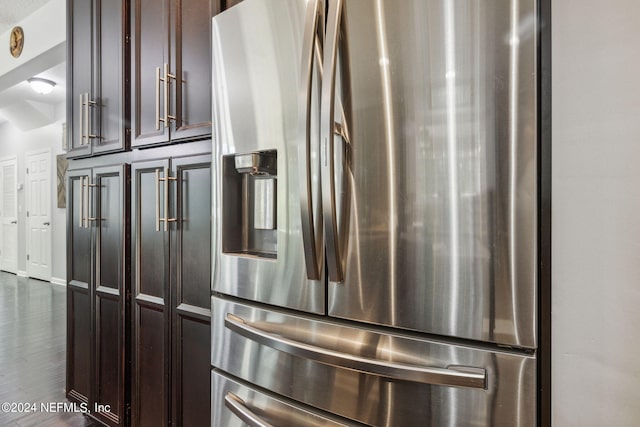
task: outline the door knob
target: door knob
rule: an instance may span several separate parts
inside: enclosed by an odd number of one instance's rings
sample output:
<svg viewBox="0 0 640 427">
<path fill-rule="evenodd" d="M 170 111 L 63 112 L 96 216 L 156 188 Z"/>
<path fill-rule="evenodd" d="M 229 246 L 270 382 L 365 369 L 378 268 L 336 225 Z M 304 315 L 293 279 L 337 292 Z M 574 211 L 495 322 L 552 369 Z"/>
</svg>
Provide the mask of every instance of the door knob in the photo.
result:
<svg viewBox="0 0 640 427">
<path fill-rule="evenodd" d="M 17 224 L 17 220 L 13 220 L 12 222 L 11 220 L 11 224 Z"/>
<path fill-rule="evenodd" d="M 50 222 L 44 222 L 43 225 L 49 226 L 50 224 Z"/>
</svg>

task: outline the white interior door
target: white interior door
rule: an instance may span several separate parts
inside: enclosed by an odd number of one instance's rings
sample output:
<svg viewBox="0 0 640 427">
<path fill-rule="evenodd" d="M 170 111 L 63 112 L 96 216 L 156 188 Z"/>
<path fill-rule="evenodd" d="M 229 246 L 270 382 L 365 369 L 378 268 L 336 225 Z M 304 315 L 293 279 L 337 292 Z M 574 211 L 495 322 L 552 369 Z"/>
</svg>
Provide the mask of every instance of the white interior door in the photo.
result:
<svg viewBox="0 0 640 427">
<path fill-rule="evenodd" d="M 27 276 L 49 281 L 52 273 L 51 261 L 52 257 L 51 249 L 51 154 L 49 150 L 27 153 L 26 160 L 27 204 Z"/>
<path fill-rule="evenodd" d="M 17 245 L 18 247 L 17 234 L 18 229 L 17 222 L 17 158 L 14 156 L 0 160 L 0 269 L 6 271 L 17 274 Z"/>
</svg>

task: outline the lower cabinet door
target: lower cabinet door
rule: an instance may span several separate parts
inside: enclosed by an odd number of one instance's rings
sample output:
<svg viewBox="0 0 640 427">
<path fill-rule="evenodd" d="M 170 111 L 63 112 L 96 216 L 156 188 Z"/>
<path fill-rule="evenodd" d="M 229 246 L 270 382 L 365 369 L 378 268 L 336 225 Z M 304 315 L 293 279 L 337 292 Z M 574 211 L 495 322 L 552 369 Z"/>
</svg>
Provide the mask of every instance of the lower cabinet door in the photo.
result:
<svg viewBox="0 0 640 427">
<path fill-rule="evenodd" d="M 164 160 L 139 162 L 132 165 L 132 274 L 133 278 L 132 313 L 132 425 L 137 426 L 165 426 L 169 424 L 169 384 L 169 312 L 170 308 L 168 279 L 170 250 L 167 218 L 168 196 L 168 185 L 172 185 L 167 179 L 169 161 Z"/>
<path fill-rule="evenodd" d="M 67 180 L 68 197 L 67 210 L 67 349 L 66 393 L 69 400 L 79 403 L 89 404 L 91 382 L 92 348 L 91 344 L 92 316 L 91 298 L 92 272 L 92 246 L 91 229 L 86 219 L 89 203 L 87 197 L 88 189 L 87 185 L 92 173 L 90 169 L 68 171 Z"/>
<path fill-rule="evenodd" d="M 211 239 L 211 155 L 205 155 L 172 159 L 171 164 L 171 176 L 175 178 L 174 209 L 171 214 L 177 220 L 171 224 L 172 272 L 171 276 L 172 322 L 172 358 L 173 364 L 172 377 L 173 413 L 172 418 L 177 426 L 210 426 L 210 328 Z"/>
<path fill-rule="evenodd" d="M 67 397 L 73 401 L 86 404 L 91 416 L 110 426 L 127 425 L 127 378 L 129 374 L 128 315 L 127 307 L 129 250 L 127 244 L 129 208 L 129 165 L 119 165 L 89 169 L 75 170 L 68 173 L 67 185 L 69 196 L 67 215 L 68 244 L 67 269 L 69 279 L 67 285 Z"/>
<path fill-rule="evenodd" d="M 95 207 L 95 215 L 88 219 L 95 224 L 95 288 L 93 292 L 95 331 L 94 383 L 92 414 L 106 424 L 114 426 L 126 424 L 125 392 L 129 355 L 127 343 L 128 331 L 126 327 L 128 317 L 126 300 L 128 288 L 126 239 L 128 210 L 128 166 L 94 168 L 93 188 L 96 200 Z"/>
</svg>

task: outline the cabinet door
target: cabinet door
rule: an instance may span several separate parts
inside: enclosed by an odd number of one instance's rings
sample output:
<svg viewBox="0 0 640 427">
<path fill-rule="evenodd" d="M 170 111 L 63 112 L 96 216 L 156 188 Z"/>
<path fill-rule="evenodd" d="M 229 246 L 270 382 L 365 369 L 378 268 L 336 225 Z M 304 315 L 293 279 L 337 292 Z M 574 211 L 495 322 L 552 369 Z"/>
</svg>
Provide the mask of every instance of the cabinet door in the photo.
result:
<svg viewBox="0 0 640 427">
<path fill-rule="evenodd" d="M 164 64 L 169 65 L 169 0 L 132 0 L 132 54 L 131 58 L 132 76 L 131 94 L 132 98 L 132 146 L 140 146 L 164 143 L 169 142 L 169 127 L 159 120 L 164 117 L 165 108 L 164 85 L 160 80 L 164 75 Z"/>
<path fill-rule="evenodd" d="M 94 125 L 92 131 L 96 137 L 91 139 L 94 153 L 124 150 L 127 145 L 127 138 L 128 116 L 126 106 L 128 95 L 124 77 L 128 71 L 128 43 L 127 39 L 128 29 L 127 23 L 128 7 L 128 0 L 97 1 L 97 9 L 95 31 L 96 42 L 95 47 L 95 104 L 92 108 Z"/>
<path fill-rule="evenodd" d="M 94 168 L 94 192 L 97 199 L 95 221 L 95 289 L 94 293 L 95 343 L 95 365 L 94 403 L 109 406 L 108 411 L 96 412 L 92 414 L 106 424 L 114 426 L 127 424 L 123 418 L 125 413 L 125 368 L 128 357 L 126 322 L 126 302 L 128 290 L 128 251 L 126 245 L 128 206 L 128 166 L 123 166 Z"/>
<path fill-rule="evenodd" d="M 169 315 L 170 307 L 168 283 L 169 265 L 169 233 L 165 229 L 167 210 L 166 185 L 176 185 L 171 181 L 159 181 L 166 178 L 169 164 L 167 160 L 141 162 L 132 164 L 132 231 L 133 251 L 132 263 L 133 285 L 132 315 L 133 331 L 133 346 L 132 350 L 133 374 L 132 402 L 133 426 L 156 426 L 167 425 L 169 417 L 168 393 L 169 381 Z"/>
<path fill-rule="evenodd" d="M 67 397 L 74 402 L 88 403 L 90 395 L 92 350 L 91 343 L 92 317 L 91 313 L 92 253 L 91 229 L 87 220 L 90 204 L 88 198 L 88 184 L 91 174 L 89 169 L 69 171 L 67 181 L 68 202 L 67 211 L 67 361 L 66 383 Z"/>
<path fill-rule="evenodd" d="M 71 124 L 68 129 L 68 152 L 67 157 L 78 157 L 91 155 L 91 150 L 87 130 L 90 120 L 89 114 L 91 109 L 86 100 L 92 96 L 93 62 L 92 54 L 93 50 L 94 2 L 83 0 L 67 0 L 68 20 L 68 75 L 69 89 L 67 93 L 67 101 L 69 120 Z"/>
<path fill-rule="evenodd" d="M 172 47 L 171 70 L 176 77 L 171 85 L 172 93 L 176 94 L 171 98 L 171 114 L 175 116 L 175 120 L 172 124 L 171 140 L 207 136 L 211 135 L 211 21 L 215 8 L 213 4 L 214 0 L 173 0 L 172 17 Z"/>
<path fill-rule="evenodd" d="M 173 420 L 177 426 L 210 426 L 210 329 L 211 233 L 211 154 L 203 156 L 181 158 L 172 160 L 172 176 L 176 177 L 174 215 L 177 220 L 172 226 L 171 244 L 172 248 L 172 291 L 173 401 Z"/>
</svg>

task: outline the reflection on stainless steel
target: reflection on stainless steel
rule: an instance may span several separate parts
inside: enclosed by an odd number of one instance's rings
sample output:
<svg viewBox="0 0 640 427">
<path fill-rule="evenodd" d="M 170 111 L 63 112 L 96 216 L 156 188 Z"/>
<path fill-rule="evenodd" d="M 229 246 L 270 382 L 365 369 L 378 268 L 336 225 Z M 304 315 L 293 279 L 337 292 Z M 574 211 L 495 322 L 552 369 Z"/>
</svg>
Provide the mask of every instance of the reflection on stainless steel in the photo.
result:
<svg viewBox="0 0 640 427">
<path fill-rule="evenodd" d="M 396 126 L 394 122 L 394 106 L 390 72 L 389 53 L 386 18 L 381 0 L 375 0 L 375 15 L 378 50 L 377 55 L 385 60 L 380 64 L 382 89 L 382 105 L 384 121 L 384 133 L 387 169 L 391 170 L 395 168 L 396 160 L 396 147 L 398 143 L 394 130 Z M 397 307 L 396 297 L 398 293 L 397 272 L 397 264 L 398 250 L 397 246 L 398 214 L 397 210 L 400 206 L 397 196 L 397 174 L 387 174 L 387 187 L 389 191 L 387 197 L 387 205 L 389 209 L 387 221 L 388 239 L 389 286 L 390 306 Z M 390 319 L 391 324 L 397 324 L 396 311 L 392 309 Z"/>
<path fill-rule="evenodd" d="M 449 237 L 448 273 L 449 277 L 450 299 L 454 301 L 459 301 L 461 284 L 459 274 L 460 267 L 459 263 L 461 255 L 459 234 L 460 224 L 459 196 L 458 154 L 457 103 L 456 70 L 456 62 L 455 58 L 456 48 L 456 35 L 454 7 L 453 0 L 446 0 L 444 7 L 444 63 L 446 91 L 446 158 L 448 159 L 445 173 L 448 178 L 448 204 L 449 224 L 448 229 Z M 449 309 L 447 317 L 448 323 L 447 328 L 455 329 L 460 311 L 460 305 L 452 305 Z"/>
<path fill-rule="evenodd" d="M 218 343 L 212 350 L 212 365 L 240 378 L 284 396 L 335 414 L 367 424 L 384 426 L 447 425 L 451 414 L 455 413 L 458 425 L 486 425 L 535 426 L 535 396 L 535 357 L 526 356 L 452 345 L 342 325 L 337 322 L 321 321 L 256 308 L 213 298 L 213 311 L 212 335 Z M 395 380 L 356 371 L 347 367 L 338 367 L 307 358 L 308 354 L 294 352 L 289 346 L 283 351 L 264 344 L 254 337 L 248 338 L 225 325 L 229 318 L 226 313 L 241 319 L 251 319 L 248 324 L 267 332 L 270 340 L 276 335 L 304 346 L 326 349 L 358 359 L 385 361 L 392 365 L 413 366 L 429 366 L 463 373 L 466 366 L 482 366 L 486 373 L 486 388 L 453 387 L 427 384 L 415 381 Z M 457 367 L 450 366 L 452 360 L 456 360 Z"/>
</svg>

